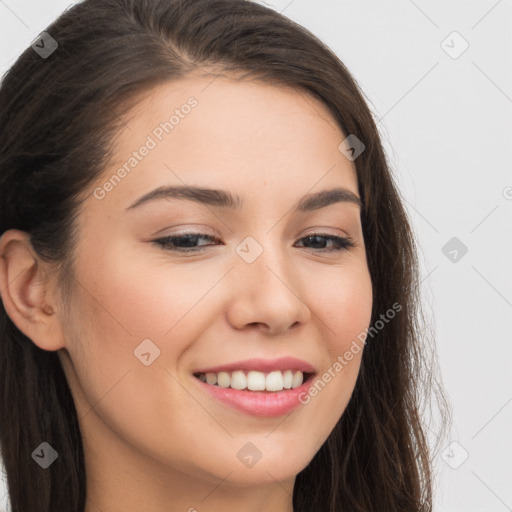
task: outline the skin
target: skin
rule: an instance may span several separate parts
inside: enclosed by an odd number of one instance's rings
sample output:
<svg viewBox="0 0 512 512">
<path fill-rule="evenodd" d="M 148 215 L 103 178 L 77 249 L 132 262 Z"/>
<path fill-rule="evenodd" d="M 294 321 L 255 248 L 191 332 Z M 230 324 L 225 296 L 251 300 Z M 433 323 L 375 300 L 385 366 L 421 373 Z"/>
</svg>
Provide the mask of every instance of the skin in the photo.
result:
<svg viewBox="0 0 512 512">
<path fill-rule="evenodd" d="M 77 409 L 83 434 L 88 486 L 86 512 L 150 512 L 291 511 L 295 476 L 308 464 L 344 412 L 359 375 L 361 351 L 309 402 L 283 417 L 263 418 L 240 412 L 209 397 L 191 376 L 194 369 L 255 357 L 270 359 L 290 355 L 310 362 L 322 376 L 371 322 L 372 293 L 358 206 L 348 202 L 335 203 L 316 211 L 292 215 L 291 209 L 303 195 L 340 186 L 359 196 L 355 166 L 337 149 L 344 136 L 325 105 L 303 91 L 255 82 L 192 76 L 145 92 L 116 139 L 114 157 L 100 180 L 91 187 L 80 213 L 72 296 L 64 309 L 52 266 L 38 259 L 25 232 L 10 229 L 0 238 L 2 300 L 11 319 L 39 348 L 58 351 Z M 203 205 L 184 199 L 159 199 L 125 212 L 138 197 L 159 186 L 184 184 L 228 190 L 244 199 L 241 211 Z M 193 95 L 199 103 L 146 157 L 101 200 L 91 195 L 142 145 L 151 131 Z M 183 230 L 215 235 L 223 242 L 195 255 L 173 252 L 151 241 Z M 329 253 L 302 238 L 315 232 L 351 237 L 356 247 Z M 261 255 L 250 265 L 239 256 L 235 248 L 249 235 L 264 249 Z M 161 354 L 147 367 L 133 353 L 143 339 L 151 339 Z M 247 442 L 254 443 L 263 457 L 248 469 L 236 455 Z M 216 243 L 200 239 L 198 245 Z M 327 249 L 335 244 L 325 238 Z"/>
</svg>

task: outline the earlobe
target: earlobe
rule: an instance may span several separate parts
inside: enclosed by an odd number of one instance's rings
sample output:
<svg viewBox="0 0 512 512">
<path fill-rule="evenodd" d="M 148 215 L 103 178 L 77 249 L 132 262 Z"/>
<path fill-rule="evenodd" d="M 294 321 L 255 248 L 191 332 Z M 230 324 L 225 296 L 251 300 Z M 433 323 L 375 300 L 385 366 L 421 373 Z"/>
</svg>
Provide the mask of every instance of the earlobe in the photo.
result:
<svg viewBox="0 0 512 512">
<path fill-rule="evenodd" d="M 58 316 L 55 313 L 56 298 L 49 296 L 49 277 L 44 262 L 39 259 L 32 247 L 29 234 L 19 230 L 12 229 L 5 232 L 0 238 L 0 292 L 5 310 L 15 325 L 40 348 L 44 350 L 57 350 L 65 346 Z"/>
</svg>

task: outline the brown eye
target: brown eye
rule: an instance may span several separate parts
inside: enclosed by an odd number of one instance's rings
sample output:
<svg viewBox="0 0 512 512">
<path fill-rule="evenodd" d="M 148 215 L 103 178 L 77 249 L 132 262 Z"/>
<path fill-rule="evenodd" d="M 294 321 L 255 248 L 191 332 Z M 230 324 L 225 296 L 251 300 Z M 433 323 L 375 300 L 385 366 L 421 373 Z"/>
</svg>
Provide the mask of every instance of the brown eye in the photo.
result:
<svg viewBox="0 0 512 512">
<path fill-rule="evenodd" d="M 204 249 L 206 247 L 211 247 L 211 245 L 204 244 L 198 246 L 196 245 L 199 240 L 205 240 L 217 242 L 221 242 L 219 239 L 210 235 L 199 233 L 194 233 L 183 233 L 179 235 L 165 237 L 153 241 L 165 249 L 168 250 L 180 252 L 197 252 Z"/>
<path fill-rule="evenodd" d="M 313 247 L 313 249 L 326 252 L 346 250 L 355 246 L 351 239 L 347 237 L 342 237 L 318 233 L 314 233 L 302 238 L 301 241 L 306 240 L 314 246 L 320 245 L 321 247 Z M 325 248 L 325 242 L 329 240 L 334 242 L 334 247 Z"/>
<path fill-rule="evenodd" d="M 205 244 L 197 245 L 199 240 L 205 240 L 219 243 L 222 241 L 216 237 L 207 234 L 190 232 L 191 233 L 183 233 L 154 240 L 154 242 L 166 250 L 178 252 L 198 252 L 213 246 L 213 244 Z M 313 247 L 307 247 L 316 251 L 323 252 L 342 251 L 354 247 L 355 245 L 350 238 L 318 233 L 314 233 L 300 239 L 299 242 L 304 241 Z M 326 247 L 326 242 L 333 242 L 334 246 Z"/>
</svg>

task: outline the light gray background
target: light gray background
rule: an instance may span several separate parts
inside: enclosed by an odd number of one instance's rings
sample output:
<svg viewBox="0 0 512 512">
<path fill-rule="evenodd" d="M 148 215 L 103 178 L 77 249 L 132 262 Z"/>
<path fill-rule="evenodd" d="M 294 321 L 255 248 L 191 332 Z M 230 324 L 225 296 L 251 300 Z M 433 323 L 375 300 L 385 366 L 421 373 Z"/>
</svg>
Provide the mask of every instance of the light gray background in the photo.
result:
<svg viewBox="0 0 512 512">
<path fill-rule="evenodd" d="M 443 444 L 444 449 L 436 462 L 437 482 L 435 512 L 503 512 L 512 510 L 512 380 L 511 376 L 512 288 L 512 171 L 511 139 L 512 127 L 512 0 L 456 1 L 396 0 L 392 1 L 270 0 L 266 3 L 311 30 L 338 54 L 363 88 L 382 134 L 388 156 L 409 211 L 420 245 L 425 309 L 434 322 L 442 376 L 453 407 L 453 427 Z M 0 0 L 0 73 L 4 72 L 18 56 L 52 20 L 71 4 L 67 1 Z M 454 263 L 441 250 L 455 236 L 469 249 L 464 256 L 459 250 Z M 0 509 L 6 506 L 6 488 L 0 484 Z M 458 56 L 464 42 L 452 32 L 456 31 L 469 43 L 468 49 Z"/>
</svg>

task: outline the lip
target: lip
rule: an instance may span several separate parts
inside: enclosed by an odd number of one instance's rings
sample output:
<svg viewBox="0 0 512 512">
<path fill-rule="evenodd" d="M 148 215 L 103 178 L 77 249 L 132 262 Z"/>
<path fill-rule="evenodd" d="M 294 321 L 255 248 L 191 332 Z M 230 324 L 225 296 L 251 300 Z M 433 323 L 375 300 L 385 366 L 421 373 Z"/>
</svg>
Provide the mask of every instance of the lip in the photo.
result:
<svg viewBox="0 0 512 512">
<path fill-rule="evenodd" d="M 310 375 L 308 379 L 302 385 L 292 389 L 283 389 L 282 391 L 272 392 L 240 390 L 236 390 L 231 388 L 224 388 L 206 383 L 193 376 L 193 379 L 201 389 L 222 403 L 247 414 L 260 417 L 276 417 L 288 414 L 300 405 L 305 405 L 299 399 L 301 395 L 306 395 L 309 388 L 313 382 L 313 375 Z"/>
<path fill-rule="evenodd" d="M 258 371 L 266 373 L 281 370 L 299 370 L 305 373 L 316 373 L 315 367 L 305 361 L 292 357 L 282 357 L 273 360 L 258 358 L 254 358 L 230 363 L 206 368 L 200 368 L 193 371 L 193 373 L 217 373 L 223 371 L 234 371 L 238 370 L 253 371 Z"/>
</svg>

